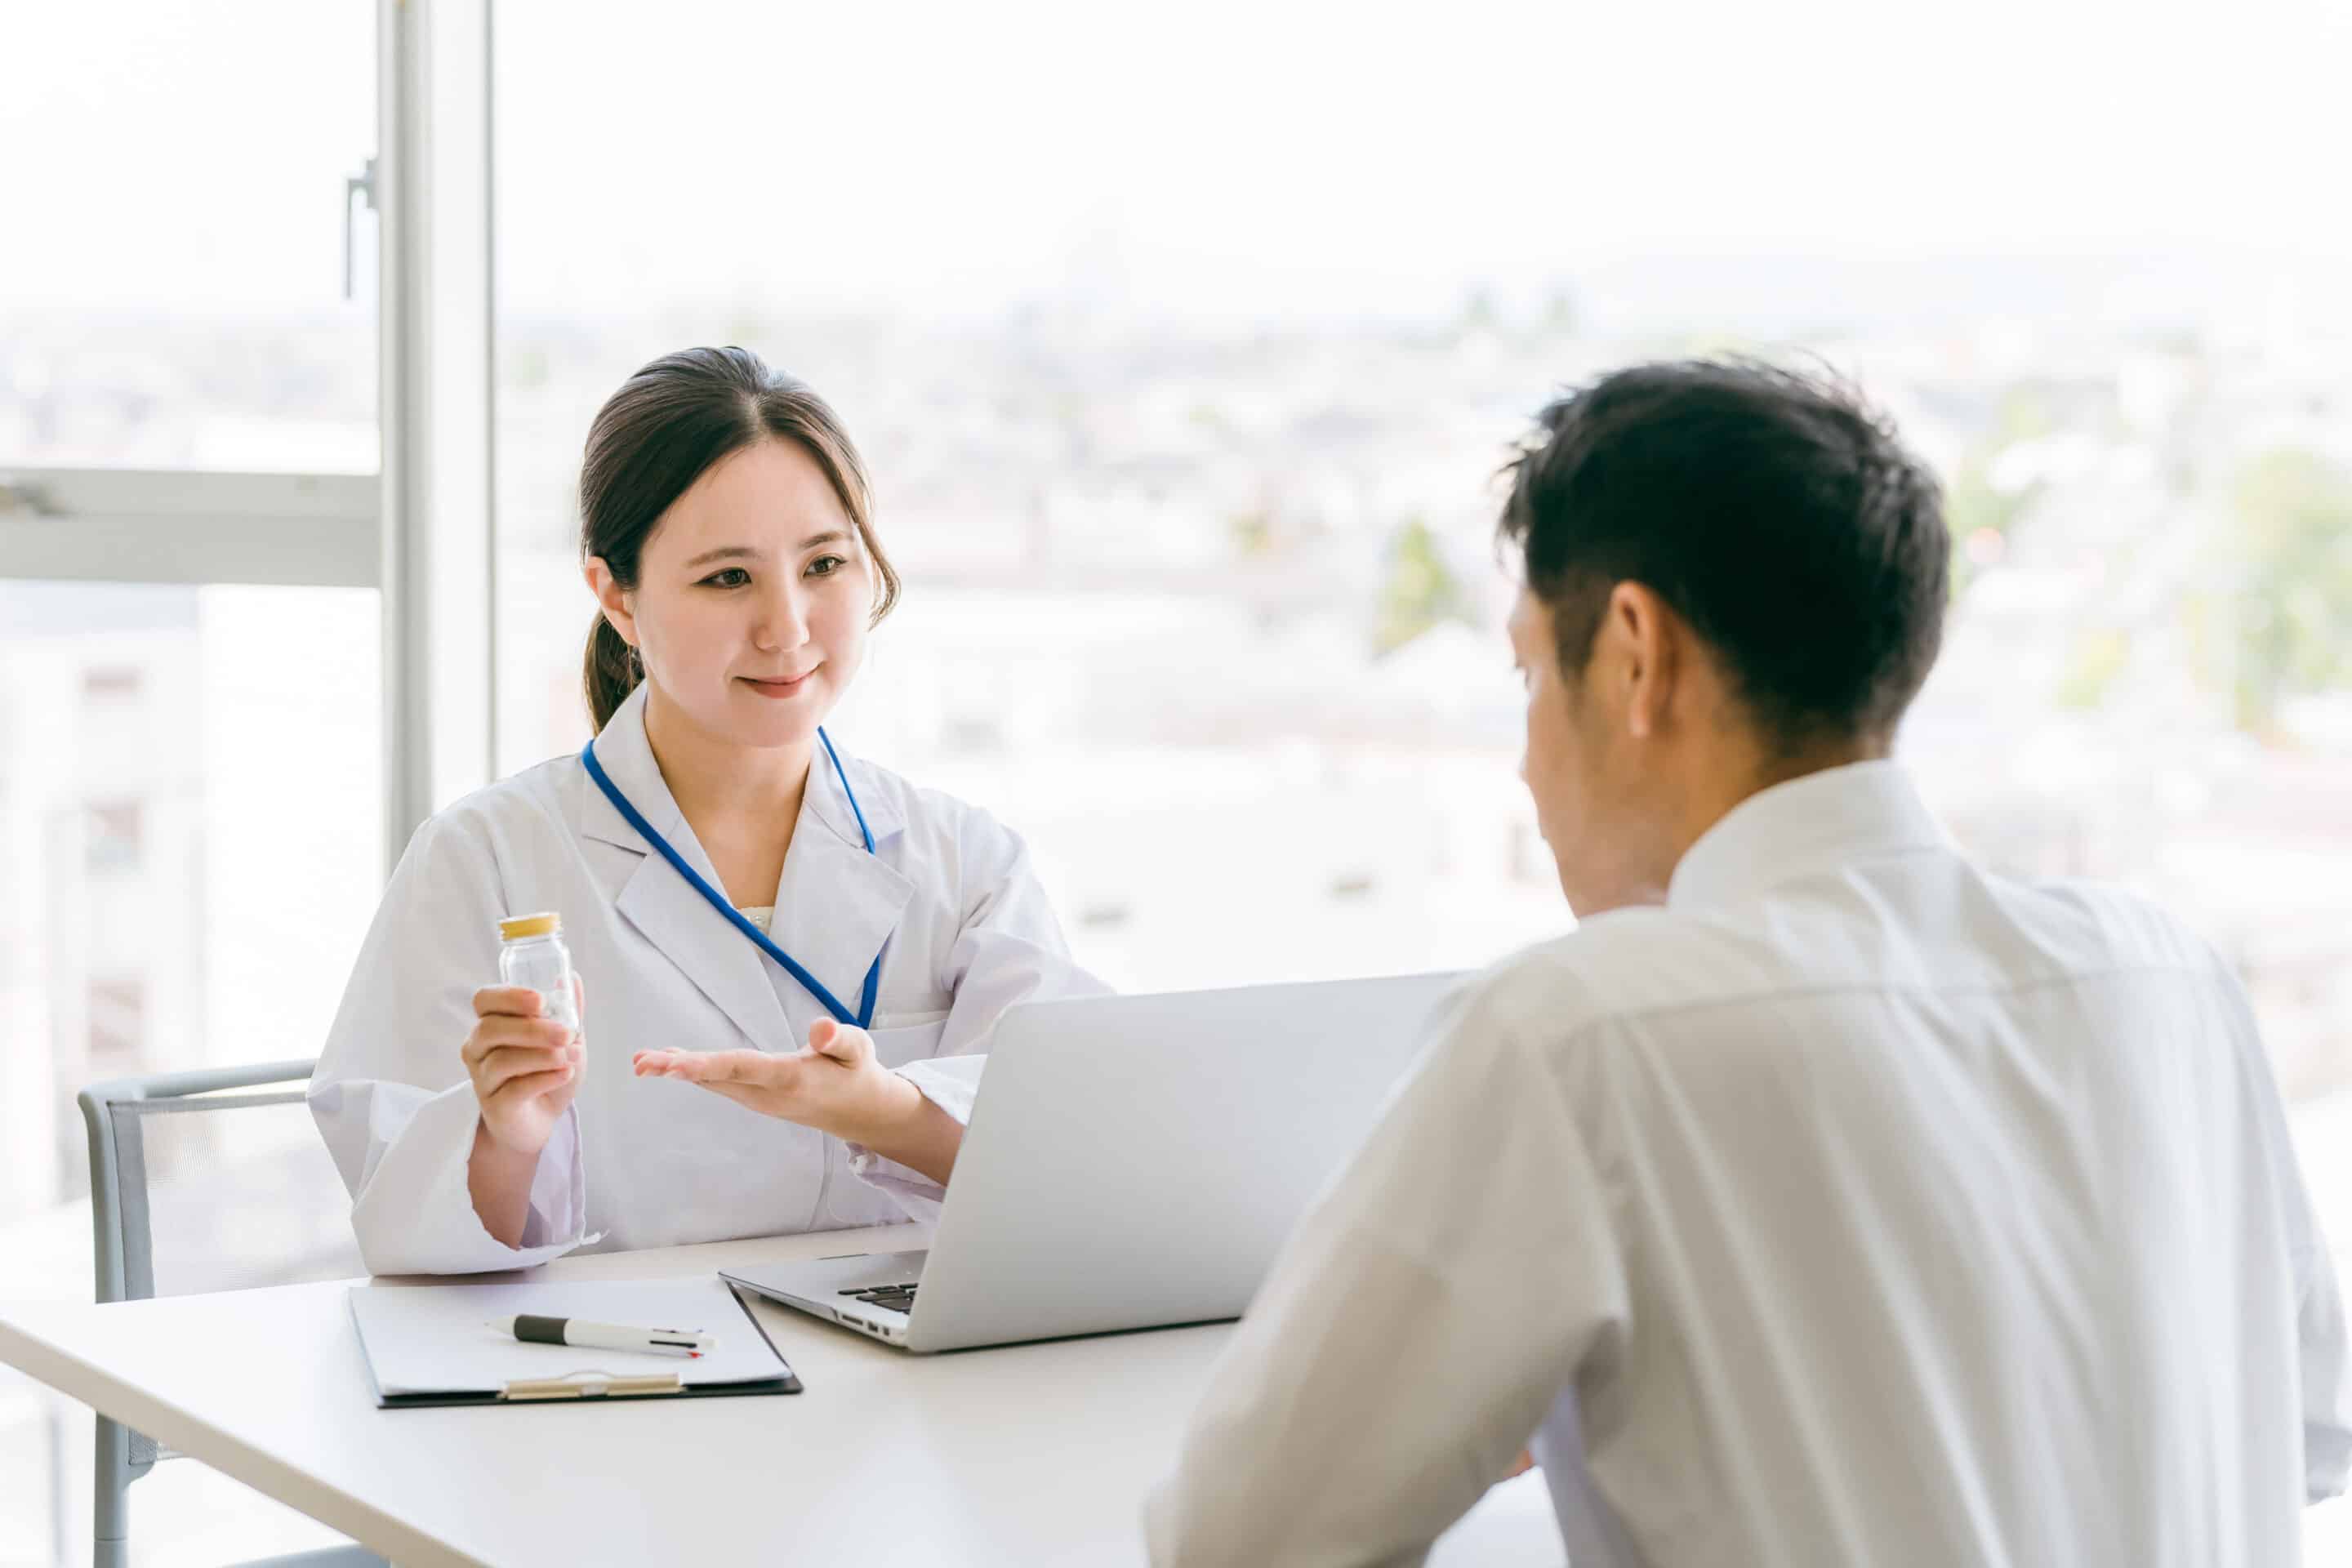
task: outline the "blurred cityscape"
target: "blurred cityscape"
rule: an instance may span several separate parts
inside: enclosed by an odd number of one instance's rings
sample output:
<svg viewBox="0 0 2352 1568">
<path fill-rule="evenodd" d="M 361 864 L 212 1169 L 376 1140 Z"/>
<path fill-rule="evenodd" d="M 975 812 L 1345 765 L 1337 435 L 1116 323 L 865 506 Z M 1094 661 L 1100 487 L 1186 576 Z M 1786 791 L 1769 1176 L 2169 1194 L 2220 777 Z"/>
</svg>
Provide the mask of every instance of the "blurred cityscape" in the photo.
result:
<svg viewBox="0 0 2352 1568">
<path fill-rule="evenodd" d="M 1512 311 L 1475 291 L 1447 321 L 1170 330 L 1085 307 L 954 327 L 740 312 L 606 322 L 513 316 L 505 323 L 499 411 L 499 766 L 510 771 L 581 742 L 577 649 L 592 609 L 573 559 L 572 475 L 589 416 L 635 363 L 687 341 L 742 341 L 811 381 L 843 410 L 877 479 L 881 532 L 908 586 L 835 732 L 855 750 L 987 804 L 1031 837 L 1081 952 L 1119 984 L 1154 987 L 1478 962 L 1567 921 L 1515 776 L 1520 701 L 1497 629 L 1509 589 L 1491 546 L 1496 473 L 1531 411 L 1559 386 L 1636 356 L 1776 344 L 1586 331 L 1566 289 Z M 2317 1093 L 2352 1067 L 2352 373 L 2289 309 L 2239 337 L 1994 320 L 1810 339 L 1806 353 L 1859 381 L 1946 477 L 1958 548 L 1953 628 L 1903 749 L 1964 840 L 2021 874 L 2109 876 L 2140 885 L 2203 924 L 2247 973 L 2286 1080 Z M 227 800 L 265 800 L 268 832 L 338 845 L 339 886 L 295 931 L 268 928 L 292 969 L 338 979 L 377 876 L 365 839 L 376 742 L 373 595 L 353 591 L 4 584 L 11 929 L 89 928 L 66 971 L 15 966 L 8 1004 L 53 1066 L 41 1138 L 13 1140 L 0 1211 L 37 1207 L 75 1190 L 79 1134 L 54 1111 L 82 1073 L 267 1055 L 203 998 L 247 994 L 232 889 L 284 894 L 265 847 L 221 839 Z M 0 335 L 0 451 L 19 461 L 305 470 L 363 467 L 373 449 L 373 356 L 363 321 L 177 324 L 46 316 Z M 322 981 L 269 1026 L 270 1050 L 308 1051 L 336 989 Z M 200 957 L 114 936 L 138 924 L 206 933 Z M 289 637 L 319 657 L 289 668 Z"/>
<path fill-rule="evenodd" d="M 908 586 L 834 732 L 845 747 L 984 805 L 1026 835 L 1079 954 L 1122 988 L 1165 988 L 1474 965 L 1570 923 L 1516 774 L 1522 700 L 1499 627 L 1510 589 L 1492 545 L 1496 473 L 1532 413 L 1559 386 L 1630 359 L 1694 352 L 1782 353 L 1785 340 L 1592 321 L 1589 294 L 1566 287 L 1528 300 L 1472 292 L 1433 319 L 1173 325 L 1113 301 L 1024 309 L 972 323 L 722 309 L 597 320 L 512 310 L 501 321 L 498 479 L 499 765 L 508 772 L 580 744 L 579 651 L 592 609 L 574 559 L 573 474 L 589 416 L 644 359 L 691 342 L 740 342 L 814 384 L 842 411 L 876 478 L 878 529 Z M 2205 929 L 2244 975 L 2297 1117 L 2315 1193 L 2341 1251 L 2352 1224 L 2352 344 L 2284 290 L 2226 327 L 2134 314 L 2095 289 L 2032 315 L 1814 310 L 1800 341 L 1882 404 L 1947 479 L 1958 571 L 1950 635 L 1901 749 L 1963 842 L 2017 875 L 2114 878 L 2147 891 Z M 88 1294 L 86 1163 L 72 1094 L 99 1076 L 315 1054 L 380 886 L 378 634 L 372 591 L 0 583 L 0 1258 L 51 1259 L 5 1293 Z M 369 472 L 375 457 L 373 322 L 356 312 L 291 321 L 0 316 L 0 463 Z M 0 1518 L 51 1506 L 26 1489 L 69 1461 L 53 1406 L 0 1384 Z"/>
</svg>

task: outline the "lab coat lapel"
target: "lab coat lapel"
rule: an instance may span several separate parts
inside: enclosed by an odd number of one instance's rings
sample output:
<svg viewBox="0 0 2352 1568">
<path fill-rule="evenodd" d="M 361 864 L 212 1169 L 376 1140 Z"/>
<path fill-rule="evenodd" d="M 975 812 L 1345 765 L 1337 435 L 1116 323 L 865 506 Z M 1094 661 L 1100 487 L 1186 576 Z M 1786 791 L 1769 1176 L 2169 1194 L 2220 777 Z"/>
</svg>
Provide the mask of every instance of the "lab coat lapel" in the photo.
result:
<svg viewBox="0 0 2352 1568">
<path fill-rule="evenodd" d="M 914 884 L 908 876 L 866 849 L 855 810 L 822 744 L 816 749 L 799 819 L 778 886 L 771 937 L 854 1013 L 858 1005 L 866 975 L 895 930 L 912 898 Z M 903 825 L 884 791 L 869 787 L 856 801 L 879 849 L 902 831 Z M 843 762 L 856 778 L 856 764 L 845 756 Z"/>
<path fill-rule="evenodd" d="M 769 963 L 755 945 L 717 910 L 627 822 L 583 769 L 583 830 L 587 836 L 636 853 L 641 858 L 614 900 L 619 914 L 677 966 L 760 1048 L 780 1052 L 799 1048 L 779 998 L 764 972 Z M 719 885 L 714 868 L 672 798 L 645 737 L 642 685 L 614 714 L 596 741 L 596 757 L 607 775 L 646 820 L 714 888 Z M 631 1049 L 681 1046 L 684 1041 L 649 1038 L 625 1042 Z"/>
</svg>

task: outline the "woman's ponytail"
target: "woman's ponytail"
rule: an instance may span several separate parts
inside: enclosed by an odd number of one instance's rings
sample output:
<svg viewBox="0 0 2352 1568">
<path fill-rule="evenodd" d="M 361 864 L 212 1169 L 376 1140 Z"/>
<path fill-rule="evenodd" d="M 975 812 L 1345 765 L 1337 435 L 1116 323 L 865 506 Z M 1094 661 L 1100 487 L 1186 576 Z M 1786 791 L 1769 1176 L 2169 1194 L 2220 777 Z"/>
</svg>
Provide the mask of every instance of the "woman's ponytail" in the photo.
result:
<svg viewBox="0 0 2352 1568">
<path fill-rule="evenodd" d="M 595 617 L 587 640 L 583 671 L 583 689 L 595 732 L 599 733 L 642 679 L 642 672 L 635 652 L 601 612 Z"/>
</svg>

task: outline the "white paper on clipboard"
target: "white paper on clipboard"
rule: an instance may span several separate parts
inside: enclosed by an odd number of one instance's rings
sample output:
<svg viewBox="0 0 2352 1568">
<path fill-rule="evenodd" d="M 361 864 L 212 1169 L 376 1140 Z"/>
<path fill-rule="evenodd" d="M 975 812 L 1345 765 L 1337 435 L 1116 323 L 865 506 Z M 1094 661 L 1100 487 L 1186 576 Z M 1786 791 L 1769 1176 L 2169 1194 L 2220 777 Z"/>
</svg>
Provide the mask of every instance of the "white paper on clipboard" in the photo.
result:
<svg viewBox="0 0 2352 1568">
<path fill-rule="evenodd" d="M 347 1291 L 352 1318 L 382 1396 L 499 1392 L 510 1384 L 593 1373 L 614 1378 L 676 1376 L 682 1386 L 757 1382 L 786 1376 L 789 1369 L 722 1279 L 707 1276 L 660 1281 L 601 1281 L 352 1287 Z M 520 1314 L 573 1317 L 633 1326 L 682 1329 L 712 1334 L 714 1344 L 699 1357 L 524 1342 L 486 1326 L 488 1321 Z"/>
</svg>

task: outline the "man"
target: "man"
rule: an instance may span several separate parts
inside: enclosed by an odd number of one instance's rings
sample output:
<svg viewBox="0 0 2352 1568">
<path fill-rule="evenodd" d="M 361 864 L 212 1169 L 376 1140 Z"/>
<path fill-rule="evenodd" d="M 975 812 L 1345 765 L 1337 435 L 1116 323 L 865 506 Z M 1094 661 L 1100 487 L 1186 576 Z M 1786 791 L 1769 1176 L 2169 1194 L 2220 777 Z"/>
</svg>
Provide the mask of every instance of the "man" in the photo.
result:
<svg viewBox="0 0 2352 1568">
<path fill-rule="evenodd" d="M 2297 1560 L 2301 1506 L 2343 1488 L 2352 1436 L 2344 1316 L 2244 996 L 2213 952 L 2161 913 L 2116 891 L 2004 881 L 1961 858 L 1888 755 L 1939 646 L 1949 547 L 1936 486 L 1883 422 L 1841 387 L 1750 364 L 1647 365 L 1609 376 L 1547 409 L 1501 521 L 1525 568 L 1510 633 L 1528 693 L 1524 773 L 1580 929 L 1501 963 L 1458 997 L 1354 1163 L 1303 1223 L 1224 1358 L 1147 1521 L 1160 1564 L 1412 1563 L 1533 1442 L 1576 1567 L 1695 1564 L 2268 1568 Z"/>
</svg>

